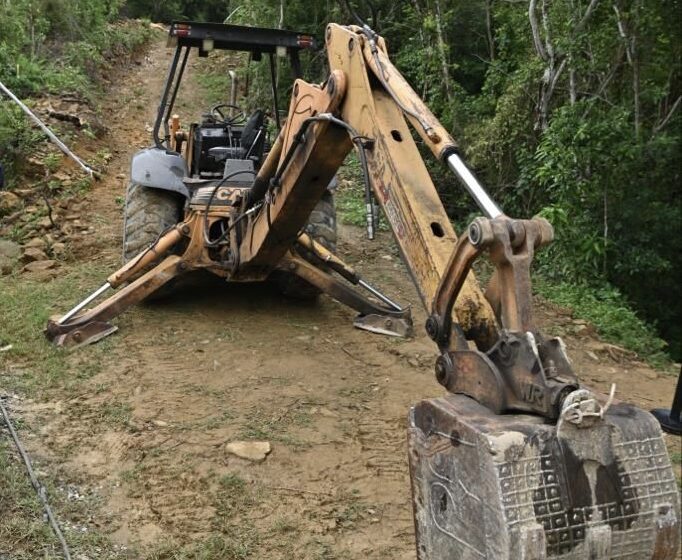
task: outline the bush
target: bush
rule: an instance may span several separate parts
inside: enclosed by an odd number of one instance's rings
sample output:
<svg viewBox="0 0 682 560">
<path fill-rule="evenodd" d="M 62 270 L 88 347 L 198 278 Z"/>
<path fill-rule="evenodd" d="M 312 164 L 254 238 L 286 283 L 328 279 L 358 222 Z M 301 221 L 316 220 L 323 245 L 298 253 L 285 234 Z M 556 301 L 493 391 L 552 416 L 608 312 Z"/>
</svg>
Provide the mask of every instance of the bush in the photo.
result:
<svg viewBox="0 0 682 560">
<path fill-rule="evenodd" d="M 0 99 L 0 159 L 5 167 L 6 178 L 10 178 L 16 174 L 16 167 L 21 155 L 29 154 L 32 149 L 41 139 L 41 134 L 33 129 L 23 112 L 13 102 Z"/>
<path fill-rule="evenodd" d="M 669 356 L 666 352 L 667 343 L 657 336 L 654 328 L 637 316 L 624 296 L 615 288 L 607 284 L 596 286 L 583 283 L 570 284 L 563 282 L 555 283 L 539 277 L 535 278 L 534 287 L 537 293 L 561 306 L 571 308 L 576 317 L 588 321 L 594 325 L 599 333 L 605 340 L 622 346 L 634 352 L 641 358 L 656 366 L 661 367 L 670 364 Z"/>
<path fill-rule="evenodd" d="M 26 6 L 19 0 L 10 4 L 0 18 L 0 80 L 18 96 L 24 98 L 49 93 L 61 94 L 67 92 L 90 97 L 100 77 L 114 62 L 118 63 L 150 38 L 152 32 L 147 22 L 134 21 L 110 22 L 116 2 L 93 2 L 100 7 L 87 17 L 79 12 L 87 3 L 58 3 L 65 12 L 57 15 L 53 3 Z M 6 167 L 8 181 L 16 176 L 22 157 L 29 154 L 42 137 L 41 133 L 34 130 L 30 122 L 17 106 L 0 95 L 0 159 Z"/>
</svg>

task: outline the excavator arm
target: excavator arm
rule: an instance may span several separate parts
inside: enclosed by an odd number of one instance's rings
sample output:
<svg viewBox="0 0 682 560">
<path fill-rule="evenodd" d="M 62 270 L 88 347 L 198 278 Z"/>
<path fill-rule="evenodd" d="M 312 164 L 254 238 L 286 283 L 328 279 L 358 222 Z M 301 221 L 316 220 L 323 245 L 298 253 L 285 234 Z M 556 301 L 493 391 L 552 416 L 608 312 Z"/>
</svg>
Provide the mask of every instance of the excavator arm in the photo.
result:
<svg viewBox="0 0 682 560">
<path fill-rule="evenodd" d="M 263 203 L 259 211 L 249 218 L 240 248 L 240 276 L 282 262 L 317 201 L 353 146 L 357 146 L 369 186 L 388 220 L 400 250 L 430 316 L 426 328 L 442 352 L 436 366 L 437 380 L 452 392 L 468 394 L 498 413 L 508 409 L 533 411 L 556 419 L 563 397 L 579 387 L 558 340 L 543 341 L 532 322 L 529 269 L 534 250 L 552 240 L 552 228 L 544 219 L 516 220 L 506 218 L 462 162 L 453 139 L 389 61 L 383 40 L 368 29 L 330 24 L 326 34 L 330 76 L 321 87 L 298 79 L 294 85 L 287 122 L 255 181 L 247 206 Z M 434 155 L 454 170 L 488 217 L 475 221 L 459 240 L 445 211 L 406 121 L 407 119 Z M 470 269 L 476 258 L 487 250 L 498 268 L 486 298 Z M 300 264 L 287 262 L 290 271 L 300 270 Z M 518 354 L 520 359 L 507 359 L 510 352 Z"/>
<path fill-rule="evenodd" d="M 287 123 L 255 183 L 246 207 L 262 203 L 261 211 L 250 216 L 240 253 L 242 269 L 265 266 L 285 256 L 311 209 L 354 144 L 375 200 L 380 204 L 429 315 L 425 328 L 440 350 L 435 375 L 449 395 L 419 403 L 409 411 L 408 443 L 418 559 L 542 559 L 673 558 L 679 545 L 680 509 L 679 496 L 658 423 L 647 413 L 581 387 L 559 338 L 544 338 L 533 321 L 530 270 L 535 250 L 553 241 L 553 227 L 544 219 L 517 220 L 505 216 L 461 160 L 455 142 L 391 63 L 383 40 L 369 29 L 330 24 L 325 35 L 331 77 L 320 87 L 299 80 L 294 86 Z M 408 127 L 409 123 L 438 160 L 446 164 L 458 177 L 484 213 L 457 238 Z M 496 268 L 484 295 L 470 269 L 474 261 L 485 252 Z"/>
</svg>

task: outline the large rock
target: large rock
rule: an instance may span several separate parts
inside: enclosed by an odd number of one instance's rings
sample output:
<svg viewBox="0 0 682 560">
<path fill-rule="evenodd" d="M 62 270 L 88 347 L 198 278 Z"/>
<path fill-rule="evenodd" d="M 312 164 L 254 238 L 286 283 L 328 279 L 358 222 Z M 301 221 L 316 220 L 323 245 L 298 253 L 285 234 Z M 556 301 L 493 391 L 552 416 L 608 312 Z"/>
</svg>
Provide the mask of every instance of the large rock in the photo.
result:
<svg viewBox="0 0 682 560">
<path fill-rule="evenodd" d="M 43 261 L 48 260 L 46 253 L 42 250 L 36 247 L 29 247 L 24 250 L 22 257 L 22 261 L 25 263 L 30 263 L 36 261 Z"/>
<path fill-rule="evenodd" d="M 0 191 L 0 213 L 8 213 L 18 208 L 21 204 L 21 198 L 13 193 L 6 191 Z"/>
<path fill-rule="evenodd" d="M 0 255 L 0 276 L 6 275 L 11 273 L 13 269 L 13 260 L 5 256 Z"/>
<path fill-rule="evenodd" d="M 36 248 L 44 251 L 47 247 L 47 242 L 43 239 L 39 237 L 36 237 L 24 244 L 24 248 Z"/>
<path fill-rule="evenodd" d="M 23 271 L 28 272 L 38 272 L 54 268 L 57 263 L 53 260 L 44 260 L 40 261 L 36 261 L 28 263 L 24 266 Z"/>
<path fill-rule="evenodd" d="M 225 449 L 227 452 L 247 460 L 257 462 L 263 461 L 271 451 L 271 446 L 269 442 L 253 441 L 234 441 L 226 444 Z"/>
<path fill-rule="evenodd" d="M 14 259 L 18 257 L 21 253 L 21 247 L 17 243 L 7 240 L 0 239 L 0 255 L 9 259 Z"/>
</svg>

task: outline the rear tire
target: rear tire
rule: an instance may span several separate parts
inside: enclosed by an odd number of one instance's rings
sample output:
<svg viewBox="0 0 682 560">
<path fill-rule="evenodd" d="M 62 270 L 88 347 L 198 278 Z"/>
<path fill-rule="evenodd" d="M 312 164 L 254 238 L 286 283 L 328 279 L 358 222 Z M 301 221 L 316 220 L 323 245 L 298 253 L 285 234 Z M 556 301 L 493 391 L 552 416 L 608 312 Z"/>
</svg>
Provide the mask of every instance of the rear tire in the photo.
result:
<svg viewBox="0 0 682 560">
<path fill-rule="evenodd" d="M 337 241 L 337 231 L 336 212 L 333 193 L 327 189 L 311 214 L 305 230 L 314 240 L 326 247 L 330 251 L 335 252 Z M 274 279 L 279 290 L 282 294 L 293 299 L 310 301 L 316 299 L 321 292 L 318 288 L 294 274 L 278 270 Z M 305 259 L 310 253 L 306 251 L 301 253 Z"/>
<path fill-rule="evenodd" d="M 178 223 L 181 219 L 182 206 L 181 199 L 175 194 L 168 191 L 146 187 L 131 182 L 127 190 L 124 212 L 123 243 L 123 262 L 127 263 L 157 240 L 161 234 Z M 149 296 L 145 300 L 158 299 L 169 295 L 172 289 L 173 280 Z M 151 269 L 155 265 L 150 265 L 145 271 Z"/>
</svg>

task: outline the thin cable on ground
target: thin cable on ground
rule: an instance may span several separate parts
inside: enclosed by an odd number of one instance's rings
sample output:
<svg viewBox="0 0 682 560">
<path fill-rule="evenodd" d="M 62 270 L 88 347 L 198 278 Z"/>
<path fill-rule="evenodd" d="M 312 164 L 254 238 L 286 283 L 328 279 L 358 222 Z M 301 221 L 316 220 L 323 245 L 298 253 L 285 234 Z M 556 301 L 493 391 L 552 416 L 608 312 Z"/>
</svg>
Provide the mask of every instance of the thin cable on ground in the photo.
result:
<svg viewBox="0 0 682 560">
<path fill-rule="evenodd" d="M 45 487 L 39 482 L 34 473 L 30 459 L 22 445 L 14 428 L 2 398 L 0 398 L 0 409 L 7 427 L 18 451 L 24 463 L 32 484 L 39 498 L 42 503 L 46 514 L 54 532 L 61 545 L 65 560 L 71 560 L 70 550 L 53 513 L 48 501 Z"/>
</svg>

